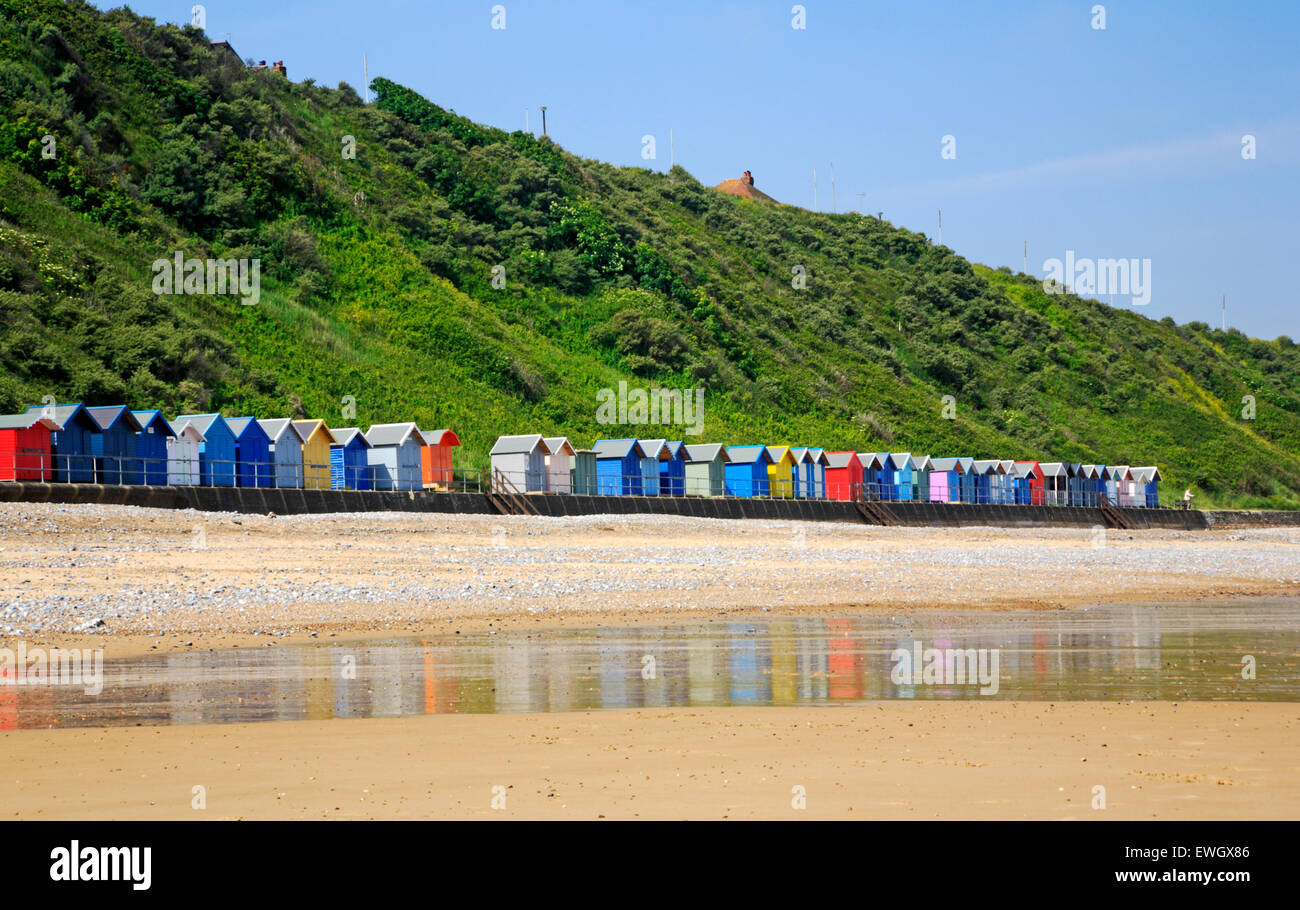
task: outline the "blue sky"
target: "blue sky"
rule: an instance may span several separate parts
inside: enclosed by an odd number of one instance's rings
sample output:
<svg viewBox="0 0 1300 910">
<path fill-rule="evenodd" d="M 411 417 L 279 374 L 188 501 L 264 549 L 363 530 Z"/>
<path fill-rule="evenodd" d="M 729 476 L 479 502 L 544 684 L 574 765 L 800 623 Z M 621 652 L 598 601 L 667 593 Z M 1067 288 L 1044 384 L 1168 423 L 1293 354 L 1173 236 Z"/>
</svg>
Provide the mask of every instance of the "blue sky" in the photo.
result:
<svg viewBox="0 0 1300 910">
<path fill-rule="evenodd" d="M 213 0 L 204 4 L 209 37 L 229 39 L 242 57 L 285 61 L 291 79 L 362 87 L 362 52 L 368 55 L 370 76 L 383 75 L 475 120 L 508 129 L 540 128 L 539 105 L 546 104 L 549 135 L 574 153 L 619 164 L 668 169 L 670 127 L 677 161 L 708 185 L 751 169 L 758 187 L 785 203 L 813 207 L 813 168 L 818 176 L 818 209 L 832 209 L 831 165 L 837 210 L 882 211 L 891 222 L 934 236 L 941 209 L 944 243 L 974 261 L 1020 269 L 1027 240 L 1029 270 L 1042 277 L 1049 257 L 1150 259 L 1150 302 L 1138 309 L 1148 316 L 1220 323 L 1220 294 L 1228 295 L 1228 322 L 1256 337 L 1300 336 L 1300 289 L 1284 277 L 1295 258 L 1300 205 L 1300 3 L 1105 2 L 1105 29 L 1094 28 L 1096 2 L 943 0 L 900 2 L 805 0 L 805 29 L 793 28 L 792 2 L 503 0 L 505 29 L 493 29 L 493 2 L 366 2 Z M 131 8 L 162 21 L 189 21 L 191 2 L 144 0 Z M 655 135 L 657 159 L 642 159 L 643 135 Z M 1242 158 L 1243 135 L 1255 136 L 1256 158 Z M 941 156 L 944 136 L 954 137 L 956 158 Z"/>
</svg>

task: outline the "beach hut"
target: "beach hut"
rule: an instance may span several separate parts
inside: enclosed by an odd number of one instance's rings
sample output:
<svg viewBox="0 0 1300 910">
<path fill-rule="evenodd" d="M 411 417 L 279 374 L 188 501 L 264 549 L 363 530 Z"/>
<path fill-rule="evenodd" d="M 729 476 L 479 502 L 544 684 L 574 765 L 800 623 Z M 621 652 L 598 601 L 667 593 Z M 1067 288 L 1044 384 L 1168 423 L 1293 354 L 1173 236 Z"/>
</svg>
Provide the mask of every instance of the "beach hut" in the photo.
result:
<svg viewBox="0 0 1300 910">
<path fill-rule="evenodd" d="M 425 443 L 416 424 L 411 422 L 372 425 L 365 435 L 370 447 L 366 451 L 373 489 L 379 490 L 391 490 L 414 491 L 422 489 L 423 474 L 421 449 Z"/>
<path fill-rule="evenodd" d="M 1019 504 L 1041 505 L 1045 504 L 1045 492 L 1044 473 L 1039 463 L 1035 461 L 1019 461 L 1013 463 L 1013 477 L 1014 503 Z"/>
<path fill-rule="evenodd" d="M 973 461 L 971 472 L 975 479 L 975 496 L 974 501 L 978 504 L 989 504 L 998 502 L 1002 485 L 1001 479 L 1003 469 L 999 460 L 992 460 L 982 459 Z"/>
<path fill-rule="evenodd" d="M 805 446 L 791 446 L 790 453 L 793 464 L 793 497 L 798 498 L 809 498 L 812 487 L 811 474 L 810 449 Z"/>
<path fill-rule="evenodd" d="M 368 457 L 369 443 L 365 435 L 357 427 L 331 429 L 334 440 L 330 447 L 331 489 L 368 490 L 373 489 Z"/>
<path fill-rule="evenodd" d="M 566 437 L 544 437 L 543 441 L 548 453 L 544 456 L 546 491 L 554 493 L 572 493 L 571 460 L 576 452 Z"/>
<path fill-rule="evenodd" d="M 729 459 L 725 447 L 720 444 L 693 444 L 684 446 L 684 495 L 709 497 L 725 495 L 726 487 L 725 467 Z"/>
<path fill-rule="evenodd" d="M 808 476 L 812 478 L 808 493 L 810 498 L 823 498 L 827 497 L 826 488 L 826 478 L 825 473 L 829 462 L 824 448 L 818 447 L 809 447 L 806 463 L 808 467 Z"/>
<path fill-rule="evenodd" d="M 204 440 L 200 447 L 200 484 L 206 486 L 236 486 L 236 439 L 225 419 L 218 413 L 179 416 L 174 423 L 188 422 L 193 423 L 202 435 Z"/>
<path fill-rule="evenodd" d="M 887 498 L 900 501 L 911 501 L 913 497 L 914 464 L 911 453 L 890 453 L 889 457 L 894 466 L 888 481 L 890 488 L 890 494 Z"/>
<path fill-rule="evenodd" d="M 459 438 L 451 429 L 439 429 L 421 432 L 425 444 L 421 452 L 422 458 L 423 484 L 425 488 L 446 491 L 452 488 L 454 477 L 452 449 L 461 445 Z"/>
<path fill-rule="evenodd" d="M 1082 479 L 1082 500 L 1081 504 L 1090 507 L 1096 507 L 1099 503 L 1101 496 L 1106 494 L 1107 475 L 1107 469 L 1105 465 L 1091 464 L 1082 464 L 1080 468 Z"/>
<path fill-rule="evenodd" d="M 235 437 L 236 443 L 236 457 L 237 485 L 241 487 L 270 487 L 273 483 L 273 476 L 270 452 L 270 437 L 255 418 L 248 417 L 227 418 L 226 422 Z"/>
<path fill-rule="evenodd" d="M 1069 497 L 1069 504 L 1073 506 L 1083 506 L 1085 502 L 1085 487 L 1087 480 L 1085 476 L 1084 465 L 1080 463 L 1065 463 L 1067 471 L 1067 486 Z"/>
<path fill-rule="evenodd" d="M 331 430 L 320 419 L 294 420 L 295 427 L 303 440 L 302 455 L 303 485 L 305 489 L 315 489 L 326 490 L 332 488 L 332 447 L 336 440 Z M 422 447 L 424 443 L 422 434 L 419 439 Z M 420 471 L 423 472 L 423 460 Z"/>
<path fill-rule="evenodd" d="M 912 468 L 912 501 L 929 501 L 929 490 L 930 476 L 932 469 L 932 458 L 926 454 L 919 456 L 911 456 Z"/>
<path fill-rule="evenodd" d="M 1138 485 L 1142 501 L 1141 505 L 1148 508 L 1159 508 L 1158 491 L 1158 484 L 1163 478 L 1157 466 L 1145 466 L 1132 469 L 1135 481 Z"/>
<path fill-rule="evenodd" d="M 177 420 L 169 423 L 171 434 L 166 440 L 167 464 L 167 482 L 172 485 L 198 485 L 201 481 L 201 458 L 200 453 L 204 438 L 199 429 L 190 421 Z"/>
<path fill-rule="evenodd" d="M 117 405 L 85 408 L 98 427 L 99 432 L 92 435 L 91 443 L 96 475 L 96 483 L 122 485 L 139 485 L 142 481 L 139 458 L 137 454 L 137 435 L 141 428 L 139 421 L 126 406 Z"/>
<path fill-rule="evenodd" d="M 1040 463 L 1039 468 L 1042 475 L 1044 494 L 1044 504 L 1057 506 L 1069 504 L 1069 481 L 1070 475 L 1068 463 Z"/>
<path fill-rule="evenodd" d="M 928 478 L 928 493 L 927 500 L 933 502 L 960 502 L 960 473 L 959 458 L 935 458 L 930 460 Z"/>
<path fill-rule="evenodd" d="M 50 482 L 55 478 L 51 450 L 51 434 L 59 430 L 60 426 L 53 418 L 42 416 L 38 413 L 25 412 L 21 414 L 0 416 L 0 481 L 33 481 Z"/>
<path fill-rule="evenodd" d="M 158 410 L 141 410 L 131 412 L 141 427 L 136 437 L 136 454 L 140 464 L 141 482 L 147 485 L 167 485 L 169 481 L 168 476 L 168 439 L 175 435 L 170 425 Z"/>
<path fill-rule="evenodd" d="M 51 432 L 51 457 L 54 469 L 54 480 L 58 482 L 85 483 L 96 483 L 95 463 L 92 451 L 92 437 L 99 432 L 99 426 L 80 403 L 71 404 L 32 406 L 25 411 L 26 415 L 49 418 L 60 428 Z"/>
<path fill-rule="evenodd" d="M 597 441 L 594 447 L 597 457 L 597 470 L 598 492 L 603 495 L 641 495 L 643 491 L 642 476 L 644 453 L 637 439 L 606 439 Z"/>
<path fill-rule="evenodd" d="M 770 462 L 767 466 L 769 495 L 776 498 L 794 498 L 794 488 L 795 459 L 789 446 L 767 446 L 767 454 Z"/>
<path fill-rule="evenodd" d="M 500 436 L 489 453 L 495 488 L 498 473 L 504 478 L 506 489 L 521 492 L 540 492 L 546 489 L 547 476 L 545 456 L 550 452 L 543 437 L 539 434 Z"/>
<path fill-rule="evenodd" d="M 729 446 L 726 450 L 728 460 L 724 469 L 726 495 L 748 498 L 769 496 L 770 476 L 768 469 L 771 460 L 766 446 L 762 445 Z"/>
<path fill-rule="evenodd" d="M 683 441 L 665 441 L 665 448 L 669 457 L 659 460 L 659 487 L 661 495 L 680 496 L 684 495 L 686 458 L 685 449 Z"/>
<path fill-rule="evenodd" d="M 998 476 L 998 493 L 995 501 L 1002 504 L 1013 504 L 1017 503 L 1016 494 L 1016 462 L 1011 459 L 999 459 L 998 463 L 1001 472 Z"/>
<path fill-rule="evenodd" d="M 862 463 L 857 452 L 837 451 L 824 453 L 827 460 L 824 473 L 824 494 L 827 498 L 842 501 L 851 501 L 858 496 L 862 482 Z"/>
<path fill-rule="evenodd" d="M 897 467 L 890 453 L 859 453 L 859 459 L 862 464 L 862 498 L 886 500 L 893 497 L 895 480 L 894 474 Z"/>
<path fill-rule="evenodd" d="M 642 490 L 645 495 L 658 495 L 660 491 L 660 464 L 670 457 L 667 450 L 667 439 L 637 439 L 642 450 L 641 475 Z"/>
<path fill-rule="evenodd" d="M 571 489 L 573 493 L 583 495 L 595 495 L 598 490 L 598 482 L 597 453 L 595 449 L 577 449 L 570 459 L 570 471 Z"/>
<path fill-rule="evenodd" d="M 278 488 L 301 488 L 303 484 L 303 439 L 292 419 L 266 419 L 257 421 L 269 438 L 269 460 L 271 464 L 271 485 Z"/>
</svg>

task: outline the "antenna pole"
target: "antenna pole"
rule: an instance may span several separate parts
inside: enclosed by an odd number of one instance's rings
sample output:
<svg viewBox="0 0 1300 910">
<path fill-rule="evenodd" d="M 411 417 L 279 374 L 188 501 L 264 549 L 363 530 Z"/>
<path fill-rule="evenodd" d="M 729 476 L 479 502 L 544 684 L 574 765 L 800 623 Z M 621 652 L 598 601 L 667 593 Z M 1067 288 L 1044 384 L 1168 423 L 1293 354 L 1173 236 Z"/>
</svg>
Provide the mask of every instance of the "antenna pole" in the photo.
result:
<svg viewBox="0 0 1300 910">
<path fill-rule="evenodd" d="M 942 215 L 941 208 L 938 212 L 938 243 L 942 245 Z"/>
<path fill-rule="evenodd" d="M 529 108 L 525 106 L 525 133 L 530 133 L 529 114 Z"/>
<path fill-rule="evenodd" d="M 670 171 L 675 165 L 675 156 L 674 133 L 672 128 L 670 128 Z"/>
<path fill-rule="evenodd" d="M 835 185 L 835 178 L 833 164 L 831 162 L 830 167 L 832 194 L 832 208 L 833 214 L 837 212 Z"/>
<path fill-rule="evenodd" d="M 1221 320 L 1222 330 L 1226 333 L 1226 294 L 1221 297 Z"/>
<path fill-rule="evenodd" d="M 542 105 L 544 106 L 540 106 L 540 110 L 542 114 L 543 128 L 543 137 L 547 136 L 546 117 L 547 106 Z"/>
<path fill-rule="evenodd" d="M 1024 264 L 1022 269 L 1024 273 L 1028 274 L 1027 263 L 1027 239 L 1024 243 Z"/>
</svg>

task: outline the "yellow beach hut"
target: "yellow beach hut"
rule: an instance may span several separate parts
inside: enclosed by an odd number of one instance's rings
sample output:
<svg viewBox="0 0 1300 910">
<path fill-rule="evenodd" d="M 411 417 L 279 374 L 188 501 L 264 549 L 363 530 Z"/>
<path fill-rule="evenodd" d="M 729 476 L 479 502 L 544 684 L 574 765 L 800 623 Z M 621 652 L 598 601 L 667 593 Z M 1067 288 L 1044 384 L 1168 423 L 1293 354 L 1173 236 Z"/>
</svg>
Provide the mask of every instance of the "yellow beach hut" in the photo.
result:
<svg viewBox="0 0 1300 910">
<path fill-rule="evenodd" d="M 769 495 L 774 498 L 792 498 L 794 494 L 793 474 L 795 467 L 795 458 L 789 446 L 766 446 L 770 461 L 767 467 L 769 482 Z"/>
<path fill-rule="evenodd" d="M 294 425 L 303 440 L 302 449 L 303 471 L 303 489 L 331 490 L 331 445 L 338 442 L 322 420 L 295 420 Z"/>
</svg>

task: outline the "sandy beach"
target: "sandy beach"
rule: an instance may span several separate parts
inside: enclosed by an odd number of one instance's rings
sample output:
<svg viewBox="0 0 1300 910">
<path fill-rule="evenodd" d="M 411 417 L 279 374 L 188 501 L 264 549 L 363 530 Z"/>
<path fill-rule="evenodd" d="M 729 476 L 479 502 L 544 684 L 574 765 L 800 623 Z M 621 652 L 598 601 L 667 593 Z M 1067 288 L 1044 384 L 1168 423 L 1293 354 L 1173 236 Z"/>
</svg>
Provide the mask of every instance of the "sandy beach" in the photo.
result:
<svg viewBox="0 0 1300 910">
<path fill-rule="evenodd" d="M 1289 819 L 1300 816 L 1300 761 L 1295 747 L 1300 730 L 1300 707 L 1294 704 L 1048 703 L 939 703 L 818 708 L 675 709 L 541 715 L 480 715 L 178 727 L 32 731 L 0 735 L 0 803 L 7 818 L 150 819 L 450 818 L 455 819 Z M 195 787 L 202 787 L 207 808 L 194 809 Z M 1104 787 L 1105 808 L 1093 808 L 1096 786 Z M 807 808 L 793 808 L 801 787 Z"/>
<path fill-rule="evenodd" d="M 545 627 L 676 620 L 767 612 L 847 614 L 877 610 L 940 609 L 1060 609 L 1100 603 L 1184 601 L 1227 596 L 1283 596 L 1300 592 L 1300 529 L 1149 531 L 882 528 L 856 524 L 731 521 L 660 516 L 562 518 L 449 516 L 390 513 L 277 517 L 82 505 L 0 504 L 0 639 L 20 637 L 31 643 L 106 647 L 108 656 L 319 638 L 444 632 L 450 629 Z"/>
<path fill-rule="evenodd" d="M 0 810 L 9 818 L 766 818 L 1107 818 L 1294 818 L 1300 815 L 1297 751 L 1300 707 L 1296 702 L 894 701 L 811 707 L 688 707 L 67 729 L 0 731 Z M 549 519 L 380 514 L 281 517 L 29 504 L 0 506 L 0 645 L 104 647 L 107 659 L 159 653 L 454 632 L 705 621 L 747 616 L 855 616 L 882 610 L 1064 611 L 1104 603 L 1160 603 L 1293 595 L 1300 591 L 1300 530 L 1112 531 L 997 529 L 897 529 L 855 525 L 720 521 L 654 516 Z M 1105 788 L 1106 809 L 1092 809 L 1097 785 Z M 195 787 L 203 788 L 207 808 L 193 809 Z"/>
</svg>

